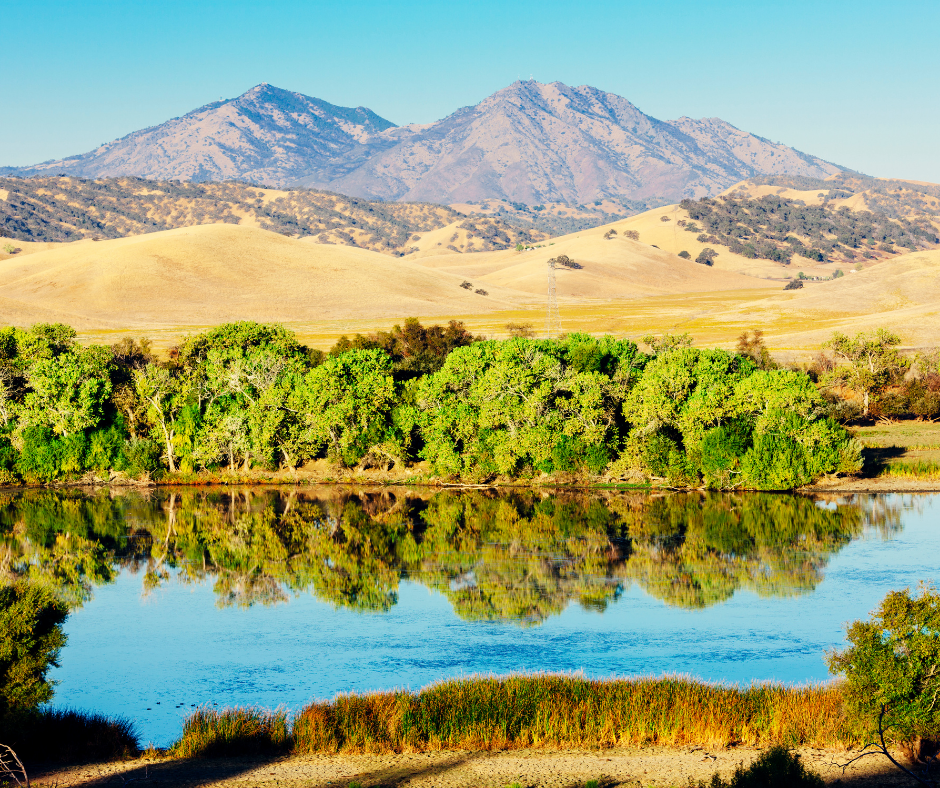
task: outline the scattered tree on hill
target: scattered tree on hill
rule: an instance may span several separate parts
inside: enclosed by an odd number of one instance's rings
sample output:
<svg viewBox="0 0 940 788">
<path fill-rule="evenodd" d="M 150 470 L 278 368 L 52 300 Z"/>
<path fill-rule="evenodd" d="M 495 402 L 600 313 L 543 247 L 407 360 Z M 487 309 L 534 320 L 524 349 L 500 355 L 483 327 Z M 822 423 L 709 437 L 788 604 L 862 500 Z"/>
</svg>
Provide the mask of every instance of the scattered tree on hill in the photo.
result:
<svg viewBox="0 0 940 788">
<path fill-rule="evenodd" d="M 706 265 L 712 266 L 718 255 L 714 250 L 706 246 L 698 255 L 695 260 L 695 262 Z"/>
<path fill-rule="evenodd" d="M 683 250 L 678 253 L 678 257 L 685 259 L 690 259 L 691 257 L 690 253 L 685 250 Z"/>
<path fill-rule="evenodd" d="M 626 230 L 623 232 L 623 236 L 631 240 L 638 241 L 640 236 L 638 231 L 634 230 Z"/>
<path fill-rule="evenodd" d="M 660 218 L 661 223 L 662 222 L 667 222 L 671 221 L 670 217 L 666 215 L 662 215 Z"/>
<path fill-rule="evenodd" d="M 461 288 L 468 290 L 472 290 L 473 286 L 471 282 L 464 280 L 460 285 Z"/>
<path fill-rule="evenodd" d="M 609 240 L 618 234 L 616 230 L 612 228 L 605 232 L 604 236 L 605 240 Z"/>
<path fill-rule="evenodd" d="M 791 290 L 802 289 L 804 286 L 803 282 L 798 278 L 794 278 L 796 279 L 792 279 L 785 285 L 784 290 Z"/>
</svg>

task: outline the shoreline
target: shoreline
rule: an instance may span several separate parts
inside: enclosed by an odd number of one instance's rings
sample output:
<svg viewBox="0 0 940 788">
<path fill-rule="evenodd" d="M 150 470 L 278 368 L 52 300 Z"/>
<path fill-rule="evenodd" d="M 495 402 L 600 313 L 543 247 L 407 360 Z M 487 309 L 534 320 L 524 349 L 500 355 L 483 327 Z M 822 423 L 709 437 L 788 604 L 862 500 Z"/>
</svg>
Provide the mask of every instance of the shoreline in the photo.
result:
<svg viewBox="0 0 940 788">
<path fill-rule="evenodd" d="M 787 494 L 847 493 L 856 494 L 882 494 L 915 492 L 940 493 L 940 479 L 901 478 L 889 476 L 868 478 L 850 477 L 824 478 L 812 484 L 789 490 L 755 490 L 751 489 L 709 490 L 704 487 L 668 487 L 651 484 L 610 481 L 587 483 L 574 480 L 538 481 L 499 481 L 488 483 L 448 482 L 417 476 L 411 479 L 398 475 L 357 473 L 325 477 L 317 473 L 289 474 L 208 475 L 199 479 L 192 477 L 143 481 L 113 477 L 106 480 L 98 477 L 46 484 L 0 485 L 0 493 L 33 490 L 164 489 L 255 487 L 288 488 L 310 488 L 333 486 L 445 490 L 525 490 L 587 492 L 645 492 L 650 494 L 708 492 L 733 494 L 752 493 Z"/>
<path fill-rule="evenodd" d="M 223 788 L 243 788 L 247 785 L 284 788 L 343 787 L 358 783 L 366 788 L 502 788 L 514 784 L 534 788 L 570 788 L 594 780 L 603 788 L 649 786 L 668 788 L 702 780 L 707 782 L 717 770 L 726 780 L 738 766 L 750 764 L 763 750 L 756 747 L 709 748 L 694 745 L 671 748 L 658 746 L 593 749 L 530 748 L 511 750 L 452 750 L 421 753 L 210 758 L 171 759 L 164 757 L 143 756 L 132 761 L 34 769 L 31 774 L 32 784 L 72 788 L 139 781 L 154 785 L 193 788 L 210 784 Z M 820 773 L 827 785 L 851 783 L 856 788 L 909 785 L 909 780 L 882 757 L 864 758 L 844 770 L 839 766 L 851 757 L 847 750 L 794 747 L 806 767 Z"/>
</svg>

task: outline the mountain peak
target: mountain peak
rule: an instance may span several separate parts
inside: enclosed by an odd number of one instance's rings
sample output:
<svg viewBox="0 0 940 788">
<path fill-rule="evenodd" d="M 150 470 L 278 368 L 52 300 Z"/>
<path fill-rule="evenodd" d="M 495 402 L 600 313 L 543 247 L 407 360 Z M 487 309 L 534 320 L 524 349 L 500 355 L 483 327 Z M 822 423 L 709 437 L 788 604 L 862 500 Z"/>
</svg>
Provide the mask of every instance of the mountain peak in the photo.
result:
<svg viewBox="0 0 940 788">
<path fill-rule="evenodd" d="M 210 180 L 238 179 L 279 186 L 308 185 L 368 198 L 421 200 L 448 203 L 497 198 L 532 204 L 559 201 L 582 203 L 608 198 L 625 203 L 659 204 L 718 193 L 740 180 L 762 174 L 826 177 L 841 169 L 829 163 L 740 130 L 717 118 L 660 121 L 643 113 L 624 97 L 587 85 L 573 87 L 561 82 L 542 83 L 533 79 L 516 81 L 474 105 L 458 110 L 437 123 L 399 127 L 364 107 L 343 107 L 263 82 L 232 99 L 212 103 L 155 127 L 138 131 L 89 153 L 28 168 L 8 168 L 0 173 L 26 175 L 62 172 L 87 177 L 134 175 L 155 179 Z"/>
</svg>

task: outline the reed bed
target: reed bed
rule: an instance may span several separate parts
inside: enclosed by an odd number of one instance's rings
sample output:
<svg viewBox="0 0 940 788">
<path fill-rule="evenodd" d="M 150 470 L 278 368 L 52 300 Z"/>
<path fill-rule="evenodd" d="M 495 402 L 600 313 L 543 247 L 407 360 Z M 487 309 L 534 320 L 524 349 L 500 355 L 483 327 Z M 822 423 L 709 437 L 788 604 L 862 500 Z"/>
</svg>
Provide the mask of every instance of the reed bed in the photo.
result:
<svg viewBox="0 0 940 788">
<path fill-rule="evenodd" d="M 704 683 L 681 677 L 647 678 L 632 680 L 589 680 L 578 676 L 535 675 L 452 680 L 433 685 L 418 693 L 396 692 L 338 696 L 330 703 L 313 703 L 299 713 L 293 722 L 292 749 L 296 753 L 419 751 L 450 749 L 495 749 L 529 747 L 599 747 L 638 744 L 723 746 L 728 744 L 838 746 L 858 743 L 865 733 L 844 716 L 841 691 L 835 684 L 790 688 L 780 685 L 762 685 L 743 688 Z"/>
<path fill-rule="evenodd" d="M 940 462 L 919 460 L 911 462 L 891 462 L 882 469 L 878 475 L 882 477 L 936 481 L 940 480 Z"/>
<path fill-rule="evenodd" d="M 271 712 L 250 708 L 215 710 L 208 708 L 199 708 L 185 720 L 182 738 L 171 747 L 172 754 L 182 757 L 205 756 L 224 756 L 268 753 L 288 750 L 292 741 L 286 713 L 280 710 Z"/>
</svg>

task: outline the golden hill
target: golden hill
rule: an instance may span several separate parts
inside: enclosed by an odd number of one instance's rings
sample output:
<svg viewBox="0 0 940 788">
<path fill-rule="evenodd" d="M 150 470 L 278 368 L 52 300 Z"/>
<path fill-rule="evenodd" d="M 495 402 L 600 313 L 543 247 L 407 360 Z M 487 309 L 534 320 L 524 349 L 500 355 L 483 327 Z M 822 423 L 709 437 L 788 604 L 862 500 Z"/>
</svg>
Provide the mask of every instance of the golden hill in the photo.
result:
<svg viewBox="0 0 940 788">
<path fill-rule="evenodd" d="M 416 262 L 433 270 L 456 274 L 477 285 L 501 287 L 539 298 L 545 297 L 547 290 L 547 261 L 560 255 L 569 256 L 580 268 L 556 267 L 557 293 L 559 298 L 581 301 L 596 300 L 634 299 L 656 295 L 753 289 L 765 287 L 766 283 L 739 274 L 702 265 L 678 257 L 672 252 L 629 239 L 621 234 L 605 239 L 605 230 L 625 224 L 619 222 L 602 228 L 594 228 L 558 238 L 522 252 L 506 251 L 462 255 L 431 256 L 413 255 Z"/>
<path fill-rule="evenodd" d="M 209 325 L 232 320 L 291 321 L 332 320 L 361 317 L 387 320 L 414 314 L 440 316 L 463 313 L 483 313 L 517 304 L 516 293 L 493 289 L 485 296 L 463 289 L 458 275 L 431 271 L 414 263 L 363 249 L 306 243 L 263 230 L 219 223 L 106 241 L 69 244 L 0 262 L 3 274 L 0 286 L 0 324 L 21 324 L 54 318 L 84 329 Z"/>
</svg>

